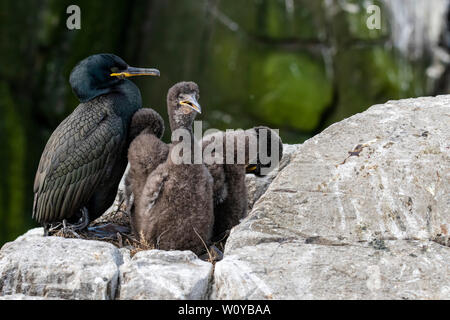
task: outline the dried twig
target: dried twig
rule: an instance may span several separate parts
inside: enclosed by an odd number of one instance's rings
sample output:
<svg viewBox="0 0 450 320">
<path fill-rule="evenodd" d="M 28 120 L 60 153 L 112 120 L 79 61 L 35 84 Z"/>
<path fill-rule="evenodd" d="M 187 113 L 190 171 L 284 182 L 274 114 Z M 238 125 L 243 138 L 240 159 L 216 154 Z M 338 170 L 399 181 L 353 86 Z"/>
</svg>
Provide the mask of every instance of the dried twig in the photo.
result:
<svg viewBox="0 0 450 320">
<path fill-rule="evenodd" d="M 193 228 L 194 231 L 198 237 L 199 237 L 203 244 L 208 254 L 209 258 L 209 262 L 213 263 L 214 261 L 214 259 L 208 247 L 202 238 L 196 230 L 197 229 Z"/>
</svg>

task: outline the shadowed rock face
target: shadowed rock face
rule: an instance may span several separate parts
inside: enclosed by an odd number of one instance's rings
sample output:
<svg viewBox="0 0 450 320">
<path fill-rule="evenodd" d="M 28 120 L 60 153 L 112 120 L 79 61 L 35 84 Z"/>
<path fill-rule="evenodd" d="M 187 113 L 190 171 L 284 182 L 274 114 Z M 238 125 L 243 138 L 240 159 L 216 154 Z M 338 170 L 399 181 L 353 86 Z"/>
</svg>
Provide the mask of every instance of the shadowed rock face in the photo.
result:
<svg viewBox="0 0 450 320">
<path fill-rule="evenodd" d="M 226 245 L 224 259 L 216 264 L 214 270 L 211 264 L 199 260 L 189 252 L 143 251 L 131 258 L 128 248 L 119 249 L 102 242 L 49 237 L 42 239 L 42 229 L 35 229 L 0 249 L 0 294 L 9 298 L 26 299 L 47 294 L 46 298 L 127 299 L 148 299 L 158 297 L 164 299 L 388 299 L 450 299 L 450 250 L 449 243 L 450 217 L 450 133 L 448 126 L 450 115 L 450 95 L 436 97 L 401 100 L 374 106 L 368 110 L 329 127 L 323 132 L 301 145 L 284 145 L 285 152 L 279 170 L 263 179 L 247 177 L 251 212 L 231 233 Z"/>
</svg>

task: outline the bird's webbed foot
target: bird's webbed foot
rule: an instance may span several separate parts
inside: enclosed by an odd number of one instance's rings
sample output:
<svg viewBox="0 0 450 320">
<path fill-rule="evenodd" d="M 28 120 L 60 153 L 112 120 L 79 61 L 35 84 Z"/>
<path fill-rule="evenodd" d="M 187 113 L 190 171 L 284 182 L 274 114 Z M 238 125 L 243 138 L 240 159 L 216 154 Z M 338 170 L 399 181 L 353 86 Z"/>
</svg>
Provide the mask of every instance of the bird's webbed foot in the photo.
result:
<svg viewBox="0 0 450 320">
<path fill-rule="evenodd" d="M 126 235 L 130 233 L 130 228 L 126 226 L 122 226 L 117 224 L 111 223 L 106 223 L 106 224 L 94 226 L 92 227 L 88 227 L 88 234 L 89 236 L 101 239 L 106 239 L 115 240 L 118 238 L 118 234 L 121 235 Z"/>
<path fill-rule="evenodd" d="M 84 230 L 89 224 L 89 216 L 87 208 L 83 207 L 81 210 L 82 215 L 78 221 L 78 222 L 73 224 L 69 222 L 65 219 L 58 223 L 53 224 L 51 223 L 44 223 L 44 236 L 53 235 L 58 235 L 58 233 L 62 232 L 62 235 L 65 236 L 70 234 L 78 238 L 81 238 L 79 234 L 75 231 Z"/>
<path fill-rule="evenodd" d="M 77 238 L 81 238 L 80 235 L 74 230 L 80 230 L 80 229 L 76 227 L 79 225 L 75 224 L 70 224 L 64 219 L 62 222 L 62 231 L 64 236 L 68 234 L 70 234 L 76 237 Z"/>
<path fill-rule="evenodd" d="M 84 206 L 81 210 L 82 215 L 78 221 L 77 223 L 73 224 L 70 225 L 70 228 L 74 231 L 78 230 L 82 230 L 86 228 L 89 224 L 90 222 L 88 209 L 85 207 Z"/>
<path fill-rule="evenodd" d="M 79 234 L 76 231 L 84 230 L 89 224 L 90 222 L 88 209 L 84 206 L 81 210 L 82 215 L 78 221 L 77 223 L 71 224 L 70 224 L 64 219 L 62 223 L 63 225 L 63 233 L 65 234 L 69 233 L 78 238 L 81 238 Z"/>
</svg>

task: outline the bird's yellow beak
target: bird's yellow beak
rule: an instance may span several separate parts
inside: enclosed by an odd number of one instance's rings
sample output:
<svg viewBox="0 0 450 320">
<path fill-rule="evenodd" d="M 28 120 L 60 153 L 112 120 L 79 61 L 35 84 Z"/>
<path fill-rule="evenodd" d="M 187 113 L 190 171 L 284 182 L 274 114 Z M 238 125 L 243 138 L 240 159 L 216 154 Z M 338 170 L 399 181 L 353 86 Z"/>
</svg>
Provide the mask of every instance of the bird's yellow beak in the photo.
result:
<svg viewBox="0 0 450 320">
<path fill-rule="evenodd" d="M 141 68 L 129 67 L 124 71 L 116 73 L 111 73 L 110 76 L 112 77 L 114 76 L 120 78 L 125 78 L 137 76 L 160 76 L 160 72 L 158 69 L 148 68 Z"/>
<path fill-rule="evenodd" d="M 254 172 L 257 168 L 257 165 L 253 165 L 251 164 L 247 166 L 246 167 L 246 173 L 250 173 Z"/>
<path fill-rule="evenodd" d="M 186 99 L 182 101 L 180 101 L 180 104 L 188 107 L 201 114 L 201 107 L 194 95 L 188 95 L 190 96 Z"/>
</svg>

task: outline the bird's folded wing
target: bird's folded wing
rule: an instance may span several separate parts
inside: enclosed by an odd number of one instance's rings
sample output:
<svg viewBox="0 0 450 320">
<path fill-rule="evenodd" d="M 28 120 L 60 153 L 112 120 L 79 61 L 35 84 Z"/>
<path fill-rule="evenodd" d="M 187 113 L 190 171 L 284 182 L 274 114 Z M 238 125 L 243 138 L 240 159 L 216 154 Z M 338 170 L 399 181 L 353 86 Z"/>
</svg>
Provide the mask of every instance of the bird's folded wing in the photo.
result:
<svg viewBox="0 0 450 320">
<path fill-rule="evenodd" d="M 47 144 L 43 153 L 35 179 L 34 190 L 35 195 L 34 199 L 33 216 L 40 222 L 49 222 L 69 218 L 91 197 L 99 181 L 105 173 L 109 164 L 114 162 L 123 139 L 124 131 L 122 120 L 118 116 L 109 113 L 105 110 L 101 111 L 97 108 L 91 108 L 97 110 L 79 112 L 75 110 L 73 114 L 64 120 L 53 134 Z"/>
<path fill-rule="evenodd" d="M 167 179 L 169 174 L 168 170 L 160 170 L 165 166 L 162 164 L 147 178 L 146 186 L 145 184 L 143 195 L 140 200 L 141 204 L 141 207 L 144 207 L 146 213 L 150 213 L 154 205 L 160 196 L 164 188 Z"/>
</svg>

